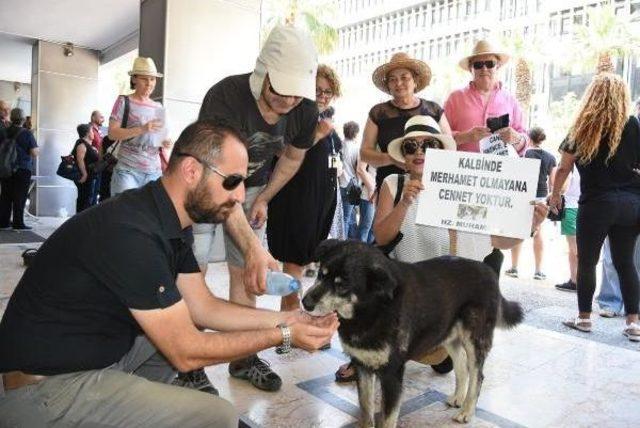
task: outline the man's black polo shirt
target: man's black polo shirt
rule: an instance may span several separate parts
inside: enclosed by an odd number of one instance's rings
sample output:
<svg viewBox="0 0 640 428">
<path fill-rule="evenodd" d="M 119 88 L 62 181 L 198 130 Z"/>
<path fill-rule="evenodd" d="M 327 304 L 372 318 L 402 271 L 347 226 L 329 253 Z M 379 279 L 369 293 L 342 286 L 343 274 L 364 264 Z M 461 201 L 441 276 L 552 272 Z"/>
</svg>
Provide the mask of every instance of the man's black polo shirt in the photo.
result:
<svg viewBox="0 0 640 428">
<path fill-rule="evenodd" d="M 191 273 L 200 271 L 191 249 L 191 229 L 182 231 L 176 211 L 159 179 L 139 189 L 132 190 L 69 219 L 42 245 L 31 267 L 26 270 L 10 300 L 0 326 L 0 373 L 16 370 L 34 374 L 49 375 L 102 368 L 117 362 L 131 347 L 135 338 L 141 331 L 128 308 L 143 310 L 165 308 L 181 300 L 175 281 L 178 273 Z"/>
</svg>

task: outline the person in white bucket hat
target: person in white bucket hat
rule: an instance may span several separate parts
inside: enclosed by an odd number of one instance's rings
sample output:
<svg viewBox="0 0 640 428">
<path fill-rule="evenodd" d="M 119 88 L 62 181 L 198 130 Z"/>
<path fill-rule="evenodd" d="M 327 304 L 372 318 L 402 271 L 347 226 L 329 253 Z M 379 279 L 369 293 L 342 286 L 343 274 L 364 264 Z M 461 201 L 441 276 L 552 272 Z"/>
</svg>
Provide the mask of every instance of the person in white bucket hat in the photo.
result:
<svg viewBox="0 0 640 428">
<path fill-rule="evenodd" d="M 267 269 L 280 270 L 278 263 L 262 246 L 268 203 L 294 175 L 301 165 L 307 151 L 313 144 L 319 110 L 315 103 L 316 88 L 317 50 L 308 34 L 292 26 L 277 26 L 271 31 L 258 57 L 252 73 L 230 76 L 215 84 L 205 95 L 198 119 L 223 118 L 245 134 L 248 138 L 249 168 L 246 183 L 246 197 L 241 209 L 239 204 L 224 224 L 226 257 L 230 280 L 230 301 L 247 306 L 256 306 L 256 296 L 265 293 Z M 281 388 L 281 379 L 268 365 L 255 354 L 247 358 L 230 363 L 229 371 L 232 376 L 247 380 L 260 390 L 274 391 Z M 205 274 L 215 233 L 214 225 L 197 223 L 194 227 L 194 252 L 201 269 Z M 200 389 L 210 390 L 210 385 L 203 371 L 179 375 L 178 382 Z M 277 154 L 279 158 L 274 167 L 273 160 Z"/>
<path fill-rule="evenodd" d="M 111 195 L 114 196 L 129 189 L 141 187 L 146 184 L 159 178 L 162 173 L 160 157 L 161 148 L 171 150 L 172 142 L 166 136 L 168 132 L 166 128 L 166 118 L 162 104 L 153 100 L 151 96 L 155 89 L 157 81 L 163 74 L 159 73 L 152 58 L 142 57 L 137 57 L 134 61 L 132 68 L 128 73 L 130 77 L 130 86 L 135 92 L 128 96 L 122 95 L 117 98 L 110 115 L 108 137 L 114 141 L 120 141 L 116 151 L 118 160 L 111 177 Z M 161 139 L 161 144 L 156 142 Z"/>
</svg>

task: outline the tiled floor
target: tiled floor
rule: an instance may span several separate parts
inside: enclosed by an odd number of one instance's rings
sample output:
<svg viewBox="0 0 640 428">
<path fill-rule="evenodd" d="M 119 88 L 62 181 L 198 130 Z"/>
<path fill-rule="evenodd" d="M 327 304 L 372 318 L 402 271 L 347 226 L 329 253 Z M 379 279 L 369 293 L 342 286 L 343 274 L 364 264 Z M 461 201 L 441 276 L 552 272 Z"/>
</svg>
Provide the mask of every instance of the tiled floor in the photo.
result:
<svg viewBox="0 0 640 428">
<path fill-rule="evenodd" d="M 494 347 L 485 367 L 485 380 L 479 402 L 477 415 L 470 425 L 476 427 L 636 427 L 640 418 L 640 355 L 637 344 L 631 343 L 621 335 L 623 320 L 596 318 L 594 332 L 588 335 L 568 330 L 560 325 L 560 321 L 575 314 L 575 294 L 557 292 L 551 284 L 566 280 L 566 258 L 564 242 L 552 233 L 549 239 L 548 268 L 549 282 L 504 278 L 501 283 L 503 294 L 522 303 L 526 311 L 526 322 L 514 330 L 497 332 Z M 339 364 L 346 361 L 336 336 L 331 350 L 310 354 L 297 350 L 284 357 L 268 350 L 262 353 L 284 380 L 283 389 L 277 393 L 260 392 L 244 382 L 228 377 L 226 364 L 207 368 L 207 372 L 222 396 L 237 406 L 246 425 L 258 427 L 334 427 L 357 426 L 357 395 L 354 385 L 339 385 L 333 382 L 333 374 Z M 435 427 L 458 426 L 451 419 L 456 410 L 445 407 L 444 399 L 453 389 L 453 375 L 436 375 L 430 368 L 410 362 L 406 370 L 403 403 L 399 427 Z M 28 245 L 0 245 L 0 314 L 4 309 L 6 302 L 22 271 L 19 255 Z M 218 296 L 228 295 L 226 267 L 223 263 L 210 264 L 207 282 Z M 35 230 L 47 237 L 58 223 L 55 219 L 41 219 Z M 530 272 L 530 243 L 523 250 L 521 272 Z M 276 308 L 279 300 L 272 297 L 263 297 L 258 300 L 261 307 Z"/>
</svg>

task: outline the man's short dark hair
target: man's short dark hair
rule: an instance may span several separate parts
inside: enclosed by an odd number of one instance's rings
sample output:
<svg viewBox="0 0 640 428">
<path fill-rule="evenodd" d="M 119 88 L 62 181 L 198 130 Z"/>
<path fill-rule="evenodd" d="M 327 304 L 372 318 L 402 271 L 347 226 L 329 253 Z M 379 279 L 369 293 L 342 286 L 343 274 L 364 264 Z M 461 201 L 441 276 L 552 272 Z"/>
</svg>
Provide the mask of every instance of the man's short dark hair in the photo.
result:
<svg viewBox="0 0 640 428">
<path fill-rule="evenodd" d="M 356 122 L 352 121 L 349 121 L 343 125 L 343 133 L 345 138 L 350 140 L 355 139 L 359 131 L 359 126 Z"/>
<path fill-rule="evenodd" d="M 80 139 L 84 138 L 88 135 L 91 128 L 89 124 L 79 124 L 76 129 L 77 129 L 77 132 Z"/>
<path fill-rule="evenodd" d="M 13 108 L 10 113 L 10 122 L 15 125 L 21 126 L 23 123 L 25 119 L 24 111 L 20 108 Z"/>
<path fill-rule="evenodd" d="M 541 127 L 532 127 L 529 132 L 529 136 L 533 144 L 538 145 L 542 143 L 546 138 L 546 135 L 544 131 Z"/>
<path fill-rule="evenodd" d="M 220 118 L 215 118 L 196 121 L 185 128 L 180 135 L 174 146 L 167 169 L 170 172 L 174 170 L 184 157 L 178 155 L 181 153 L 191 154 L 206 162 L 215 164 L 220 155 L 222 144 L 225 138 L 230 137 L 238 139 L 245 147 L 249 147 L 247 141 L 244 135 L 228 121 Z"/>
</svg>

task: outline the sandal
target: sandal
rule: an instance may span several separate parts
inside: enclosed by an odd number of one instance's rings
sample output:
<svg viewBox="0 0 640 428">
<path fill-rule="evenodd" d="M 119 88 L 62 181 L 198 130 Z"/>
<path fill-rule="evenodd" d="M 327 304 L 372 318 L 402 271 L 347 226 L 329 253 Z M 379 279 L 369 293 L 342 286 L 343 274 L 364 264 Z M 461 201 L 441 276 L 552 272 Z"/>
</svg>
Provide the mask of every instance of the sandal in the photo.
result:
<svg viewBox="0 0 640 428">
<path fill-rule="evenodd" d="M 584 332 L 592 332 L 592 323 L 590 319 L 585 319 L 577 317 L 574 319 L 570 319 L 562 322 L 562 324 L 568 327 Z"/>
<path fill-rule="evenodd" d="M 627 325 L 625 329 L 623 331 L 623 335 L 627 337 L 630 341 L 636 342 L 640 342 L 640 324 L 636 323 L 632 323 L 628 325 Z"/>
<path fill-rule="evenodd" d="M 339 367 L 335 374 L 335 381 L 339 383 L 346 383 L 356 381 L 358 377 L 357 371 L 352 361 Z"/>
</svg>

